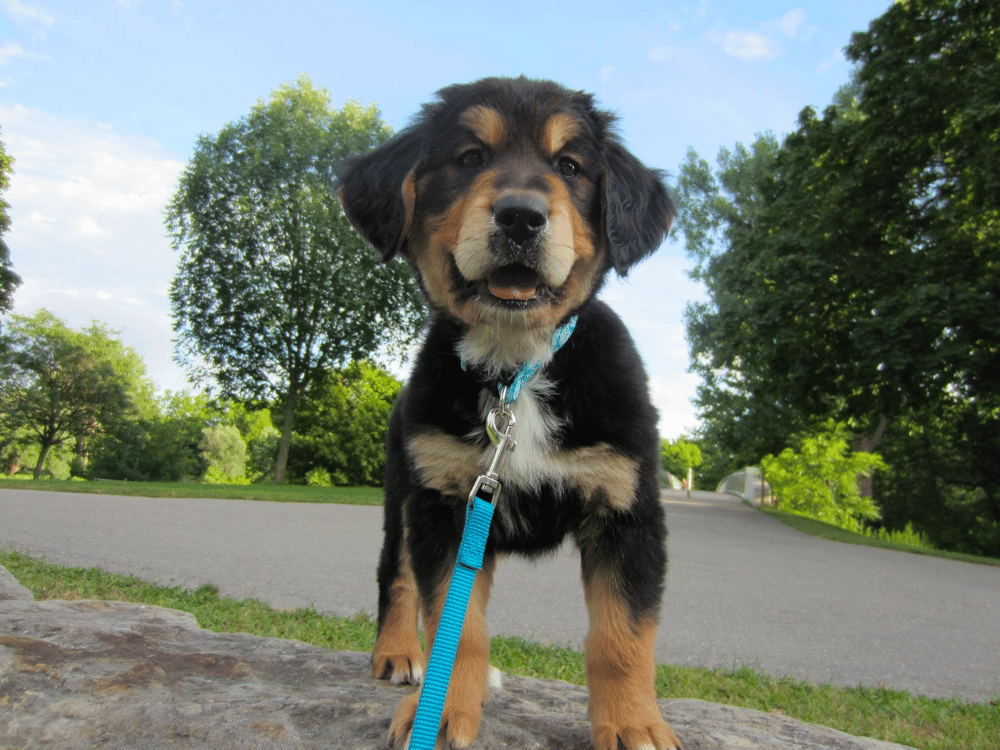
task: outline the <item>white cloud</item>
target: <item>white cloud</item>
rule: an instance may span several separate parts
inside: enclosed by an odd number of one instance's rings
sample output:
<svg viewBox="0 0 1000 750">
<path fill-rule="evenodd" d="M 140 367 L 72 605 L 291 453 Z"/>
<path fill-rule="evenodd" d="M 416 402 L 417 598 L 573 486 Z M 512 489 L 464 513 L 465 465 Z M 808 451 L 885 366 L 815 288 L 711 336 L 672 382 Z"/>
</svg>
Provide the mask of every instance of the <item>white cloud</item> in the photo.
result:
<svg viewBox="0 0 1000 750">
<path fill-rule="evenodd" d="M 600 79 L 602 83 L 607 83 L 611 78 L 614 69 L 613 66 L 608 65 L 600 68 Z"/>
<path fill-rule="evenodd" d="M 650 381 L 650 395 L 659 413 L 659 430 L 661 438 L 674 440 L 682 434 L 689 434 L 698 424 L 695 407 L 691 401 L 696 392 L 696 388 L 700 381 L 698 376 L 691 374 L 685 374 L 675 381 L 654 377 Z"/>
<path fill-rule="evenodd" d="M 802 42 L 817 33 L 816 27 L 805 25 L 806 13 L 799 7 L 787 12 L 783 16 L 760 23 L 755 30 L 733 30 L 723 31 L 712 29 L 706 33 L 706 38 L 722 47 L 726 55 L 748 61 L 764 60 L 776 58 L 786 52 L 781 43 L 782 38 Z"/>
<path fill-rule="evenodd" d="M 12 58 L 23 55 L 23 50 L 18 44 L 8 44 L 0 49 L 0 65 L 4 65 Z"/>
<path fill-rule="evenodd" d="M 45 27 L 51 26 L 54 22 L 54 17 L 44 9 L 38 6 L 31 6 L 21 3 L 16 0 L 5 0 L 4 6 L 7 11 L 15 20 L 28 22 L 37 23 Z"/>
<path fill-rule="evenodd" d="M 651 48 L 647 54 L 647 59 L 654 62 L 665 62 L 671 60 L 676 50 L 672 47 L 665 45 L 658 45 Z"/>
<path fill-rule="evenodd" d="M 100 227 L 95 220 L 90 217 L 85 217 L 76 222 L 76 227 L 78 232 L 85 235 L 94 235 L 107 234 L 107 231 Z"/>
<path fill-rule="evenodd" d="M 125 136 L 100 123 L 63 118 L 17 105 L 0 104 L 0 121 L 7 150 L 16 160 L 9 190 L 5 196 L 11 207 L 12 228 L 7 236 L 13 267 L 25 282 L 14 292 L 15 313 L 28 314 L 44 306 L 76 328 L 96 319 L 122 332 L 122 341 L 142 355 L 151 377 L 163 388 L 184 388 L 184 376 L 172 361 L 172 335 L 168 301 L 164 293 L 174 273 L 178 256 L 170 249 L 163 225 L 163 208 L 173 194 L 182 165 L 152 140 Z"/>
<path fill-rule="evenodd" d="M 817 73 L 821 74 L 832 68 L 835 64 L 844 62 L 845 59 L 842 48 L 833 49 L 832 55 L 822 61 L 817 68 Z"/>
<path fill-rule="evenodd" d="M 776 58 L 781 53 L 780 45 L 772 38 L 753 31 L 731 31 L 723 33 L 711 29 L 706 35 L 709 40 L 722 46 L 726 55 L 748 61 Z"/>
<path fill-rule="evenodd" d="M 780 29 L 785 36 L 789 38 L 795 38 L 801 25 L 805 19 L 805 13 L 802 9 L 798 8 L 790 11 L 781 18 L 777 22 Z"/>
</svg>

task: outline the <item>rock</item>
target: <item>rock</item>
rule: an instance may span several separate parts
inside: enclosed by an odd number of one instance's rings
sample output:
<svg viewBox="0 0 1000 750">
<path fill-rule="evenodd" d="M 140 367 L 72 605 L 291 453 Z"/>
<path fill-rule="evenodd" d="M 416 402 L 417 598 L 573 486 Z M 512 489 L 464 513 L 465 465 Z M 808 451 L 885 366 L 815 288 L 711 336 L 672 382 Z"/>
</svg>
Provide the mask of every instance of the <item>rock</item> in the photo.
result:
<svg viewBox="0 0 1000 750">
<path fill-rule="evenodd" d="M 20 584 L 10 572 L 2 566 L 0 566 L 0 602 L 15 600 L 33 600 L 33 595 L 30 590 Z"/>
<path fill-rule="evenodd" d="M 369 750 L 386 746 L 387 728 L 395 703 L 410 690 L 370 678 L 367 654 L 330 651 L 296 641 L 205 631 L 189 614 L 151 606 L 105 601 L 34 601 L 21 599 L 0 602 L 0 747 L 131 750 L 152 748 Z M 507 676 L 488 701 L 476 748 L 590 750 L 585 688 L 557 681 Z M 662 700 L 661 709 L 687 750 L 887 750 L 903 746 L 859 738 L 781 716 L 690 700 Z"/>
</svg>

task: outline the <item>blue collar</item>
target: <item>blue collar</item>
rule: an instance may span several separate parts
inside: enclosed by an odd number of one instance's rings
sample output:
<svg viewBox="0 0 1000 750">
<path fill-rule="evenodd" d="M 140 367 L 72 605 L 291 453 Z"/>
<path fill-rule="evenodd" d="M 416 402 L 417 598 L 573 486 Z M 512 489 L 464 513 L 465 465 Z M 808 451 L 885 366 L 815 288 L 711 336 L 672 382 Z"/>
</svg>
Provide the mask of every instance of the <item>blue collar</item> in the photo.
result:
<svg viewBox="0 0 1000 750">
<path fill-rule="evenodd" d="M 512 381 L 507 387 L 507 404 L 513 403 L 518 397 L 524 385 L 530 381 L 539 371 L 543 366 L 546 360 L 536 360 L 525 363 L 516 373 Z M 553 355 L 569 340 L 577 324 L 578 316 L 574 315 L 566 323 L 555 330 L 552 336 L 551 345 Z M 461 363 L 463 370 L 467 370 L 467 362 L 462 356 Z M 505 384 L 501 382 L 497 387 L 498 392 Z"/>
</svg>

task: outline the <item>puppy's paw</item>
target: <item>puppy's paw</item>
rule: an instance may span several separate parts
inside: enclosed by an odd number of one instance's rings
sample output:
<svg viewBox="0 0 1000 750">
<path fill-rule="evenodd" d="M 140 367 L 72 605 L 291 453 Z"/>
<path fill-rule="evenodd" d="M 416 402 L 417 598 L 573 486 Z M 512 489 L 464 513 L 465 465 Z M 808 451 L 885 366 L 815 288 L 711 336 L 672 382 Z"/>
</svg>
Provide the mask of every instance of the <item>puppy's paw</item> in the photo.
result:
<svg viewBox="0 0 1000 750">
<path fill-rule="evenodd" d="M 418 648 L 403 652 L 392 652 L 380 650 L 377 643 L 376 648 L 372 655 L 372 675 L 378 679 L 386 679 L 395 685 L 407 684 L 418 685 L 422 683 L 424 672 L 424 659 L 422 651 Z"/>
<path fill-rule="evenodd" d="M 594 725 L 592 729 L 592 738 L 595 750 L 618 750 L 620 738 L 623 747 L 627 750 L 681 750 L 681 744 L 667 724 L 660 720 L 649 725 L 628 726 Z"/>
<path fill-rule="evenodd" d="M 407 750 L 419 700 L 420 692 L 419 690 L 400 701 L 397 705 L 389 730 L 388 745 L 394 750 Z"/>
<path fill-rule="evenodd" d="M 478 731 L 482 708 L 482 697 L 471 695 L 467 692 L 463 694 L 454 694 L 450 690 L 443 711 L 436 747 L 445 747 L 451 750 L 464 750 L 471 745 Z M 420 692 L 418 691 L 400 701 L 397 707 L 389 730 L 389 747 L 395 750 L 407 750 L 410 740 L 419 700 Z"/>
</svg>

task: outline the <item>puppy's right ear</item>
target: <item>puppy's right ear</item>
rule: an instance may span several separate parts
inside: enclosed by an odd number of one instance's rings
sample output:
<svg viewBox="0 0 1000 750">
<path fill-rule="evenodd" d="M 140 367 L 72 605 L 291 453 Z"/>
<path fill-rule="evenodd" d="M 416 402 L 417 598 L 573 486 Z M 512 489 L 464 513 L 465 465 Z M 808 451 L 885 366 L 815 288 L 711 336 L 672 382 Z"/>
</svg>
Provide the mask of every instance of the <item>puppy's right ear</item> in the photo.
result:
<svg viewBox="0 0 1000 750">
<path fill-rule="evenodd" d="M 337 195 L 348 219 L 361 235 L 382 254 L 386 262 L 398 253 L 406 254 L 408 236 L 413 216 L 415 197 L 415 174 L 423 159 L 425 148 L 424 139 L 413 129 L 406 129 L 382 146 L 367 154 L 347 160 L 339 167 Z"/>
</svg>

